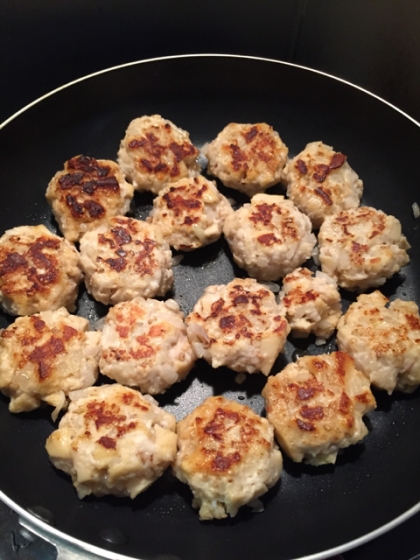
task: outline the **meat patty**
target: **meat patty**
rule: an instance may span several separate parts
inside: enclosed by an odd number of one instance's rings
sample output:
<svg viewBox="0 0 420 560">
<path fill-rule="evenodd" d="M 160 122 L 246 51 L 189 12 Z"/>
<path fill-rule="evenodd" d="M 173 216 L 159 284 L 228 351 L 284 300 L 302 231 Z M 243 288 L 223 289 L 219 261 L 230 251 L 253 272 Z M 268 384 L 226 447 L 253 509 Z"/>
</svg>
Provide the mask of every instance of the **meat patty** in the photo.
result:
<svg viewBox="0 0 420 560">
<path fill-rule="evenodd" d="M 292 330 L 292 336 L 301 338 L 313 333 L 319 338 L 317 342 L 322 343 L 332 335 L 336 327 L 338 320 L 341 315 L 341 297 L 336 282 L 324 273 L 318 271 L 314 274 L 307 268 L 298 268 L 283 279 L 282 289 L 280 293 L 280 302 L 285 307 L 287 320 Z"/>
<path fill-rule="evenodd" d="M 78 293 L 78 287 L 83 277 L 80 267 L 79 254 L 72 244 L 50 232 L 43 224 L 34 226 L 21 226 L 8 230 L 0 239 L 0 305 L 8 313 L 12 315 L 28 315 L 47 310 L 55 310 L 65 306 L 72 312 L 75 308 L 75 303 Z"/>
<path fill-rule="evenodd" d="M 132 299 L 139 296 L 145 298 L 165 295 L 173 285 L 172 254 L 168 243 L 164 241 L 160 227 L 146 222 L 127 217 L 119 216 L 110 219 L 108 223 L 84 235 L 80 243 L 80 255 L 81 263 L 85 276 L 85 281 L 88 292 L 97 300 L 105 304 L 114 304 Z"/>
<path fill-rule="evenodd" d="M 89 322 L 84 318 L 69 314 L 65 307 L 54 311 L 45 311 L 31 316 L 19 317 L 12 325 L 1 331 L 0 338 L 0 390 L 11 399 L 9 410 L 16 413 L 30 411 L 37 408 L 44 402 L 55 407 L 53 418 L 57 416 L 59 410 L 65 406 L 67 397 L 70 391 L 85 388 L 94 384 L 98 375 L 99 343 L 100 333 L 88 331 Z"/>
<path fill-rule="evenodd" d="M 70 241 L 74 242 L 79 240 L 86 232 L 96 228 L 107 221 L 112 216 L 123 215 L 128 212 L 134 192 L 133 186 L 126 182 L 124 175 L 119 167 L 115 162 L 108 160 L 97 160 L 91 157 L 79 155 L 64 163 L 64 171 L 60 171 L 51 179 L 46 192 L 46 196 L 63 235 Z"/>
<path fill-rule="evenodd" d="M 121 142 L 118 154 L 118 161 L 127 178 L 134 185 L 135 189 L 149 191 L 156 194 L 168 183 L 172 183 L 182 178 L 195 176 L 201 171 L 197 161 L 200 152 L 191 142 L 188 132 L 179 128 L 172 121 L 162 118 L 159 114 L 151 116 L 142 116 L 131 121 Z"/>
<path fill-rule="evenodd" d="M 289 160 L 284 170 L 284 175 L 287 186 L 287 194 L 299 209 L 310 217 L 314 228 L 319 228 L 326 216 L 331 215 L 339 211 L 358 207 L 363 191 L 363 183 L 347 162 L 348 157 L 319 141 L 307 144 L 304 150 L 294 158 Z"/>
<path fill-rule="evenodd" d="M 222 234 L 222 230 L 225 218 L 234 212 L 229 202 L 217 189 L 214 183 L 201 176 L 182 179 L 165 187 L 154 200 L 151 222 L 160 225 L 165 240 L 177 250 L 188 251 L 207 245 L 217 240 Z"/>
<path fill-rule="evenodd" d="M 298 210 L 293 203 L 282 196 L 262 194 L 257 194 L 246 204 L 226 218 L 223 231 L 231 250 L 236 264 L 247 271 L 250 276 L 258 280 L 269 281 L 280 279 L 302 264 L 311 257 L 316 241 L 309 218 Z"/>
<path fill-rule="evenodd" d="M 105 321 L 101 339 L 100 369 L 103 374 L 122 384 L 139 388 L 144 393 L 154 394 L 162 393 L 173 384 L 185 378 L 195 363 L 196 358 L 188 339 L 182 313 L 174 299 L 163 302 L 151 299 L 136 298 L 128 302 L 119 303 L 109 311 Z"/>
<path fill-rule="evenodd" d="M 159 478 L 175 458 L 177 437 L 175 431 L 176 422 L 174 416 L 160 408 L 152 397 L 142 395 L 137 391 L 115 383 L 73 392 L 70 396 L 72 401 L 68 411 L 60 421 L 59 428 L 50 435 L 46 443 L 46 450 L 54 466 L 70 475 L 80 500 L 90 494 L 100 496 L 110 494 L 134 498 Z"/>
<path fill-rule="evenodd" d="M 212 142 L 204 146 L 202 150 L 208 160 L 208 172 L 217 177 L 227 186 L 245 193 L 250 197 L 278 183 L 282 176 L 282 171 L 287 160 L 288 149 L 281 139 L 278 133 L 269 125 L 265 123 L 248 124 L 229 123 Z"/>
<path fill-rule="evenodd" d="M 282 456 L 274 441 L 273 429 L 267 420 L 259 416 L 246 406 L 226 399 L 220 395 L 208 399 L 177 424 L 178 442 L 178 451 L 174 465 L 174 473 L 177 478 L 190 486 L 194 497 L 192 505 L 199 510 L 200 520 L 223 519 L 229 515 L 233 518 L 241 506 L 262 495 L 279 480 L 282 468 Z"/>
<path fill-rule="evenodd" d="M 236 278 L 228 284 L 208 286 L 186 319 L 188 337 L 197 356 L 206 360 L 215 368 L 225 366 L 235 371 L 253 373 L 261 372 L 268 375 L 278 355 L 282 351 L 289 331 L 289 327 L 280 306 L 276 303 L 274 294 L 266 287 L 249 278 L 243 279 Z"/>
<path fill-rule="evenodd" d="M 338 451 L 356 443 L 366 436 L 368 431 L 361 417 L 376 407 L 376 402 L 370 390 L 369 382 L 363 373 L 357 370 L 351 357 L 342 351 L 315 356 L 305 356 L 288 365 L 278 374 L 269 378 L 262 392 L 266 404 L 267 418 L 274 426 L 276 437 L 283 451 L 295 462 L 306 462 L 313 465 L 335 463 Z"/>
<path fill-rule="evenodd" d="M 414 302 L 397 299 L 390 303 L 386 297 L 377 290 L 373 293 L 360 295 L 355 303 L 351 304 L 347 312 L 341 318 L 338 324 L 337 341 L 339 348 L 349 353 L 353 358 L 357 366 L 370 380 L 372 384 L 381 389 L 385 390 L 390 394 L 395 390 L 413 392 L 420 383 L 420 319 L 418 306 Z"/>
<path fill-rule="evenodd" d="M 384 284 L 386 280 L 397 272 L 410 261 L 406 251 L 411 247 L 401 230 L 401 225 L 398 219 L 383 212 L 370 207 L 358 207 L 360 208 L 343 211 L 326 218 L 320 229 L 318 238 L 319 248 L 319 257 L 323 271 L 337 281 L 338 285 L 352 291 L 356 290 L 361 291 Z"/>
</svg>

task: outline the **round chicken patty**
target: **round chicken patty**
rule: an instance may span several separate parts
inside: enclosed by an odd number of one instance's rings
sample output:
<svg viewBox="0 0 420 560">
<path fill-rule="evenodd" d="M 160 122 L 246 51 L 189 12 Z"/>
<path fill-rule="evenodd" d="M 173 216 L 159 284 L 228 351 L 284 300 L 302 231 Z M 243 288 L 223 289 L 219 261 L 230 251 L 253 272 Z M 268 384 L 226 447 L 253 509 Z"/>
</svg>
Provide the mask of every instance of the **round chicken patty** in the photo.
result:
<svg viewBox="0 0 420 560">
<path fill-rule="evenodd" d="M 284 179 L 287 185 L 287 195 L 301 211 L 310 217 L 314 228 L 319 228 L 327 215 L 331 215 L 339 211 L 358 207 L 363 191 L 363 183 L 347 162 L 347 156 L 339 152 L 335 152 L 333 148 L 319 141 L 318 141 L 307 144 L 304 150 L 294 158 L 289 160 L 284 169 Z"/>
<path fill-rule="evenodd" d="M 63 171 L 59 171 L 51 180 L 46 191 L 46 196 L 61 231 L 68 240 L 74 242 L 79 240 L 86 232 L 96 228 L 107 221 L 112 216 L 123 215 L 128 212 L 134 193 L 134 187 L 126 182 L 124 175 L 116 162 L 108 160 L 97 160 L 91 157 L 80 155 L 65 162 Z"/>
<path fill-rule="evenodd" d="M 214 183 L 201 176 L 182 179 L 163 188 L 153 202 L 153 209 L 150 219 L 152 223 L 156 223 L 161 227 L 164 239 L 177 250 L 190 251 L 214 242 L 222 236 L 222 229 L 226 217 L 234 212 L 227 199 L 217 189 Z"/>
<path fill-rule="evenodd" d="M 70 311 L 75 310 L 75 303 L 78 293 L 78 288 L 83 276 L 80 266 L 79 255 L 73 245 L 66 240 L 52 233 L 43 225 L 21 226 L 8 230 L 0 239 L 0 305 L 8 313 L 12 315 L 28 315 L 47 310 L 56 310 L 64 306 Z"/>
<path fill-rule="evenodd" d="M 80 244 L 80 255 L 81 265 L 85 274 L 85 281 L 88 292 L 97 300 L 107 305 L 127 301 L 139 296 L 145 298 L 165 295 L 171 288 L 173 284 L 172 255 L 169 245 L 163 238 L 160 226 L 131 218 L 120 216 L 109 219 L 109 223 L 83 235 Z"/>
<path fill-rule="evenodd" d="M 199 174 L 200 168 L 197 162 L 199 150 L 191 143 L 189 133 L 178 127 L 171 121 L 163 118 L 159 115 L 139 117 L 130 122 L 120 146 L 118 153 L 118 161 L 128 180 L 132 182 L 136 190 L 150 191 L 156 195 L 168 183 L 172 183 L 185 177 L 192 177 Z"/>
<path fill-rule="evenodd" d="M 228 284 L 208 286 L 186 319 L 188 337 L 198 358 L 203 358 L 215 368 L 225 366 L 237 372 L 261 373 L 268 375 L 277 357 L 284 347 L 290 329 L 281 308 L 276 302 L 274 294 L 266 287 L 249 278 L 243 279 L 236 278 Z"/>
<path fill-rule="evenodd" d="M 317 343 L 324 343 L 333 333 L 341 314 L 341 298 L 336 282 L 320 270 L 315 273 L 306 268 L 299 268 L 288 274 L 283 280 L 282 288 L 279 295 L 281 304 L 285 307 L 287 320 L 291 328 L 292 337 L 305 338 L 312 332 L 318 339 Z"/>
<path fill-rule="evenodd" d="M 54 466 L 70 475 L 80 500 L 88 495 L 102 496 L 109 494 L 134 498 L 159 478 L 175 458 L 177 437 L 175 432 L 176 422 L 173 415 L 159 408 L 155 400 L 149 396 L 143 396 L 137 391 L 115 383 L 73 392 L 70 396 L 72 401 L 67 412 L 61 420 L 58 429 L 53 432 L 46 441 L 46 450 Z"/>
<path fill-rule="evenodd" d="M 291 272 L 311 257 L 316 241 L 309 218 L 297 209 L 293 202 L 277 195 L 257 194 L 246 204 L 227 217 L 224 224 L 223 231 L 233 255 L 234 261 L 252 277 L 264 281 L 276 281 Z"/>
<path fill-rule="evenodd" d="M 339 348 L 349 353 L 353 358 L 357 366 L 370 380 L 373 385 L 387 391 L 389 395 L 395 390 L 410 392 L 414 391 L 420 383 L 420 323 L 419 308 L 414 302 L 397 299 L 391 302 L 377 290 L 373 293 L 360 295 L 338 322 L 337 341 Z"/>
<path fill-rule="evenodd" d="M 362 419 L 363 415 L 376 408 L 376 402 L 370 388 L 369 381 L 363 373 L 357 370 L 351 357 L 342 351 L 333 353 L 299 358 L 295 363 L 290 363 L 278 374 L 269 378 L 262 392 L 266 405 L 267 418 L 273 424 L 277 440 L 282 450 L 295 462 L 305 462 L 316 466 L 324 464 L 335 463 L 338 451 L 356 443 L 367 435 L 368 430 Z"/>
<path fill-rule="evenodd" d="M 95 383 L 98 374 L 99 346 L 100 333 L 88 330 L 89 322 L 84 318 L 69 314 L 65 307 L 54 311 L 46 311 L 29 316 L 17 318 L 13 324 L 0 332 L 0 390 L 11 399 L 9 410 L 15 413 L 31 411 L 37 408 L 44 402 L 55 407 L 53 419 L 65 405 L 69 392 L 91 386 Z"/>
<path fill-rule="evenodd" d="M 281 139 L 278 133 L 269 125 L 265 123 L 249 124 L 230 123 L 223 129 L 213 141 L 203 147 L 202 150 L 208 161 L 207 171 L 212 175 L 218 177 L 224 185 L 245 193 L 250 197 L 258 193 L 263 192 L 268 188 L 280 182 L 283 169 L 287 161 L 288 149 Z"/>
<path fill-rule="evenodd" d="M 363 291 L 371 287 L 378 287 L 410 261 L 406 251 L 411 247 L 401 230 L 401 224 L 398 219 L 372 207 L 358 207 L 360 208 L 343 211 L 327 217 L 320 228 L 318 237 L 319 249 L 319 258 L 323 272 L 336 280 L 339 286 L 352 291 Z"/>
<path fill-rule="evenodd" d="M 136 298 L 128 302 L 119 303 L 111 309 L 106 317 L 101 339 L 101 353 L 99 365 L 102 373 L 122 384 L 139 388 L 144 393 L 154 394 L 162 393 L 173 384 L 185 378 L 195 363 L 196 358 L 188 339 L 182 313 L 174 300 L 160 301 L 151 299 Z"/>
<path fill-rule="evenodd" d="M 274 441 L 273 428 L 266 419 L 259 416 L 246 406 L 226 399 L 221 396 L 207 398 L 197 409 L 177 423 L 178 449 L 173 468 L 176 477 L 191 488 L 194 498 L 192 503 L 193 507 L 199 509 L 199 516 L 201 520 L 219 519 L 235 516 L 239 508 L 267 492 L 279 480 L 282 469 L 282 456 Z"/>
</svg>

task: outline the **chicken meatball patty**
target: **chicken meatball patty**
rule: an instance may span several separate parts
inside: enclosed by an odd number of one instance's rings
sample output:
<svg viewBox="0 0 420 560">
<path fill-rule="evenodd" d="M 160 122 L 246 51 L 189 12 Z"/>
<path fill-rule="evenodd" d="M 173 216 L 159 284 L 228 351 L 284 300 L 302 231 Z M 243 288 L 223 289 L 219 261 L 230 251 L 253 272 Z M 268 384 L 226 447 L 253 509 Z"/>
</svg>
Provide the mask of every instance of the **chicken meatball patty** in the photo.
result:
<svg viewBox="0 0 420 560">
<path fill-rule="evenodd" d="M 360 208 L 343 211 L 326 218 L 320 229 L 318 238 L 319 248 L 319 259 L 321 263 L 322 270 L 337 281 L 338 285 L 351 291 L 363 291 L 371 287 L 376 287 L 385 283 L 386 279 L 393 275 L 409 262 L 409 257 L 406 251 L 411 247 L 402 232 L 400 223 L 398 219 L 379 210 L 369 207 L 358 207 Z"/>
<path fill-rule="evenodd" d="M 309 218 L 298 210 L 293 203 L 282 196 L 262 194 L 257 194 L 246 204 L 226 218 L 223 231 L 233 255 L 236 264 L 247 271 L 250 276 L 258 280 L 269 281 L 276 281 L 291 272 L 311 257 L 316 241 Z"/>
<path fill-rule="evenodd" d="M 154 200 L 154 205 L 151 217 L 151 222 L 160 225 L 165 240 L 177 250 L 190 251 L 209 244 L 220 238 L 225 218 L 234 212 L 227 199 L 217 189 L 214 183 L 201 176 L 182 179 L 165 187 Z"/>
<path fill-rule="evenodd" d="M 97 300 L 105 304 L 114 304 L 132 299 L 138 296 L 147 298 L 157 296 L 163 296 L 173 286 L 172 255 L 169 245 L 163 238 L 161 227 L 131 218 L 120 216 L 109 219 L 108 223 L 84 235 L 80 243 L 80 255 L 81 265 L 85 274 L 85 281 L 88 292 Z"/>
<path fill-rule="evenodd" d="M 237 372 L 255 373 L 259 372 L 268 375 L 278 355 L 282 350 L 290 329 L 280 306 L 276 303 L 274 294 L 267 288 L 252 279 L 241 279 L 237 278 L 228 284 L 208 286 L 186 319 L 188 337 L 198 358 L 203 358 L 215 368 L 225 366 Z"/>
<path fill-rule="evenodd" d="M 8 230 L 0 239 L 0 306 L 11 315 L 28 315 L 47 310 L 55 310 L 65 306 L 70 311 L 75 310 L 75 303 L 78 293 L 78 287 L 83 277 L 80 267 L 79 254 L 72 244 L 52 233 L 43 225 L 21 226 Z"/>
<path fill-rule="evenodd" d="M 97 160 L 91 157 L 80 155 L 65 162 L 64 170 L 57 173 L 50 182 L 46 192 L 46 196 L 61 231 L 68 240 L 74 242 L 79 240 L 86 232 L 96 228 L 107 221 L 111 216 L 127 214 L 134 192 L 133 186 L 126 182 L 124 175 L 116 163 L 109 160 Z"/>
<path fill-rule="evenodd" d="M 221 180 L 224 185 L 245 193 L 250 197 L 280 182 L 282 171 L 287 161 L 288 149 L 281 139 L 278 133 L 269 125 L 265 123 L 249 124 L 230 123 L 222 130 L 214 140 L 201 149 L 208 160 L 208 172 Z"/>
<path fill-rule="evenodd" d="M 305 356 L 288 365 L 278 374 L 269 378 L 262 392 L 266 404 L 267 418 L 273 424 L 276 437 L 283 451 L 295 462 L 306 462 L 315 466 L 330 463 L 335 463 L 338 451 L 356 443 L 366 436 L 368 431 L 363 421 L 362 416 L 376 407 L 376 403 L 370 389 L 369 381 L 363 373 L 357 370 L 351 357 L 342 351 L 315 356 Z"/>
<path fill-rule="evenodd" d="M 0 338 L 0 390 L 11 399 L 9 410 L 15 413 L 31 411 L 37 408 L 44 402 L 56 407 L 53 415 L 54 419 L 66 403 L 66 398 L 71 391 L 88 387 L 94 384 L 98 375 L 99 343 L 100 333 L 88 331 L 89 322 L 81 317 L 69 314 L 65 307 L 54 311 L 46 311 L 29 316 L 17 318 L 13 324 L 1 331 Z"/>
<path fill-rule="evenodd" d="M 360 295 L 338 322 L 337 342 L 340 349 L 344 350 L 352 356 L 358 368 L 364 372 L 374 386 L 385 390 L 390 394 L 395 390 L 410 392 L 414 391 L 420 383 L 420 319 L 418 306 L 414 302 L 397 299 L 391 302 L 377 290 L 373 293 Z"/>
<path fill-rule="evenodd" d="M 163 302 L 151 299 L 136 298 L 128 302 L 119 303 L 108 312 L 103 329 L 101 340 L 101 353 L 99 365 L 102 373 L 122 384 L 139 388 L 144 393 L 154 394 L 162 393 L 173 384 L 185 378 L 193 366 L 196 358 L 188 339 L 182 313 L 174 299 Z"/>
<path fill-rule="evenodd" d="M 159 478 L 175 458 L 177 437 L 175 432 L 176 422 L 173 415 L 161 409 L 151 396 L 142 396 L 138 391 L 116 384 L 89 388 L 71 393 L 71 402 L 68 411 L 60 421 L 58 429 L 53 432 L 46 441 L 46 449 L 53 465 L 71 476 L 75 488 L 80 499 L 91 494 L 98 496 L 112 494 L 117 496 L 134 498 Z"/>
<path fill-rule="evenodd" d="M 182 178 L 195 176 L 201 171 L 197 161 L 200 152 L 191 142 L 188 132 L 179 128 L 172 121 L 162 118 L 159 114 L 151 116 L 142 116 L 131 121 L 121 142 L 118 154 L 118 161 L 127 178 L 134 185 L 135 189 L 149 191 L 156 194 L 168 183 L 172 183 Z"/>
<path fill-rule="evenodd" d="M 246 406 L 219 396 L 209 398 L 177 424 L 178 450 L 174 466 L 175 476 L 191 488 L 194 498 L 192 503 L 193 507 L 199 509 L 199 516 L 201 520 L 219 519 L 235 516 L 239 508 L 262 495 L 278 481 L 282 468 L 282 456 L 274 441 L 273 428 L 266 419 L 259 416 Z"/>
<path fill-rule="evenodd" d="M 291 328 L 292 336 L 302 338 L 307 337 L 312 331 L 318 339 L 321 344 L 333 334 L 341 314 L 341 298 L 336 282 L 324 273 L 318 271 L 314 274 L 307 268 L 298 268 L 283 279 L 282 289 L 280 293 L 280 302 L 285 307 L 287 320 Z"/>
<path fill-rule="evenodd" d="M 287 185 L 287 194 L 299 209 L 310 217 L 314 228 L 319 228 L 326 216 L 340 211 L 358 207 L 363 191 L 363 183 L 347 162 L 348 157 L 319 141 L 307 144 L 304 150 L 294 158 L 289 160 L 284 169 L 284 179 Z"/>
</svg>

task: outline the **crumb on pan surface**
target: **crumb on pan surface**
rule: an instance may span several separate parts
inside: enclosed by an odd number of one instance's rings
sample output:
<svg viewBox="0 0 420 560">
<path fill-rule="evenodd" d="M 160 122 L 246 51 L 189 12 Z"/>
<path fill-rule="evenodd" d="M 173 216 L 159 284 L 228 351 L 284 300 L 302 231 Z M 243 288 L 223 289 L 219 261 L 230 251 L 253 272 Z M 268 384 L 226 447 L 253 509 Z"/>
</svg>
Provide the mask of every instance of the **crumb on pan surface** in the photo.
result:
<svg viewBox="0 0 420 560">
<path fill-rule="evenodd" d="M 127 182 L 118 164 L 112 161 L 100 159 L 79 155 L 65 162 L 64 170 L 57 172 L 48 185 L 46 196 L 61 231 L 68 241 L 76 242 L 87 232 L 106 222 L 112 216 L 123 215 L 128 212 L 134 192 L 133 186 Z"/>
<path fill-rule="evenodd" d="M 246 204 L 226 218 L 223 231 L 233 255 L 236 264 L 247 271 L 250 276 L 258 280 L 269 281 L 278 280 L 302 264 L 311 257 L 316 241 L 309 218 L 297 209 L 293 202 L 277 195 L 257 194 Z"/>
<path fill-rule="evenodd" d="M 367 435 L 368 431 L 361 417 L 376 407 L 376 403 L 370 389 L 369 381 L 363 373 L 357 370 L 351 357 L 342 351 L 333 353 L 314 356 L 305 356 L 288 365 L 278 374 L 269 378 L 262 394 L 266 403 L 267 418 L 274 426 L 276 438 L 282 450 L 294 461 L 299 462 L 303 461 L 313 465 L 335 463 L 338 451 L 358 442 Z"/>
<path fill-rule="evenodd" d="M 237 278 L 226 285 L 218 285 L 208 286 L 186 319 L 188 337 L 198 358 L 203 358 L 214 367 L 226 366 L 235 371 L 251 373 L 261 372 L 268 375 L 278 355 L 282 350 L 290 329 L 280 306 L 276 303 L 274 294 L 267 288 L 252 279 L 241 279 Z"/>
<path fill-rule="evenodd" d="M 98 496 L 110 494 L 134 498 L 149 487 L 162 474 L 175 458 L 177 437 L 175 431 L 176 422 L 174 416 L 160 408 L 151 396 L 143 396 L 137 391 L 117 384 L 113 384 L 76 391 L 70 394 L 72 401 L 67 412 L 59 423 L 59 428 L 50 435 L 46 443 L 46 449 L 54 466 L 70 475 L 80 499 L 91 494 Z"/>
<path fill-rule="evenodd" d="M 186 328 L 183 320 L 184 316 L 175 300 L 159 301 L 152 299 L 136 298 L 130 301 L 118 304 L 111 309 L 106 317 L 100 342 L 101 350 L 99 366 L 102 373 L 122 384 L 140 388 L 142 393 L 156 394 L 162 393 L 173 384 L 185 378 L 195 363 L 196 357 L 187 337 Z"/>
<path fill-rule="evenodd" d="M 65 307 L 71 311 L 75 310 L 75 303 L 78 293 L 78 287 L 83 277 L 80 267 L 79 254 L 72 244 L 66 240 L 52 233 L 43 224 L 33 226 L 20 226 L 6 231 L 0 239 L 0 305 L 8 313 L 12 315 L 30 315 L 41 311 L 54 310 Z"/>
<path fill-rule="evenodd" d="M 338 322 L 337 341 L 339 348 L 351 354 L 358 368 L 364 372 L 374 386 L 385 390 L 390 394 L 395 390 L 406 392 L 413 392 L 420 383 L 420 323 L 419 308 L 414 302 L 397 299 L 391 302 L 377 290 L 372 293 L 360 295 Z"/>
<path fill-rule="evenodd" d="M 190 486 L 194 497 L 192 506 L 198 509 L 201 520 L 219 519 L 235 516 L 239 508 L 262 495 L 278 481 L 282 468 L 282 456 L 274 441 L 273 428 L 266 419 L 259 416 L 246 406 L 226 399 L 220 395 L 207 399 L 177 425 L 178 443 L 178 451 L 174 465 L 175 476 Z"/>
<path fill-rule="evenodd" d="M 131 121 L 121 142 L 118 154 L 118 162 L 129 181 L 134 185 L 135 189 L 149 191 L 156 194 L 168 183 L 174 182 L 182 178 L 194 176 L 201 172 L 197 160 L 200 151 L 191 143 L 189 133 L 178 127 L 172 121 L 162 118 L 159 114 L 137 118 Z"/>
<path fill-rule="evenodd" d="M 13 324 L 1 331 L 0 338 L 0 390 L 11 399 L 9 407 L 10 412 L 26 412 L 37 408 L 44 402 L 56 407 L 53 416 L 55 418 L 61 408 L 65 407 L 67 397 L 70 391 L 84 388 L 94 384 L 98 374 L 99 346 L 100 333 L 88 331 L 89 325 L 88 321 L 81 317 L 69 314 L 65 307 L 54 311 L 46 311 L 29 316 L 17 318 Z"/>
</svg>

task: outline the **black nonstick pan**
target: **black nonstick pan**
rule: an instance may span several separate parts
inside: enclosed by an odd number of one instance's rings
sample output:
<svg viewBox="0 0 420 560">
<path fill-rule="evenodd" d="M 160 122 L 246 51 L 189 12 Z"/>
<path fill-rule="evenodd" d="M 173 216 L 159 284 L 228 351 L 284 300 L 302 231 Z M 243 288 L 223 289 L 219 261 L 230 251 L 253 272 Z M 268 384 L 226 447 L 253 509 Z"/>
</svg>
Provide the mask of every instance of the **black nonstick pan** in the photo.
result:
<svg viewBox="0 0 420 560">
<path fill-rule="evenodd" d="M 419 163 L 420 125 L 385 102 L 352 85 L 308 69 L 274 61 L 234 56 L 199 55 L 150 60 L 112 69 L 75 82 L 34 103 L 4 124 L 0 131 L 1 232 L 14 226 L 43 223 L 56 233 L 57 229 L 44 195 L 49 180 L 68 158 L 78 154 L 114 159 L 128 122 L 139 115 L 158 113 L 188 131 L 197 147 L 212 139 L 228 122 L 268 122 L 278 131 L 293 157 L 310 141 L 321 140 L 347 155 L 350 163 L 365 183 L 363 202 L 398 217 L 411 246 L 411 263 L 380 289 L 389 297 L 420 301 L 420 220 L 413 216 L 412 203 L 420 201 Z M 54 428 L 49 408 L 15 416 L 8 412 L 8 399 L 0 397 L 0 497 L 39 531 L 78 551 L 113 559 L 132 558 L 148 560 L 253 560 L 320 559 L 348 549 L 377 536 L 420 510 L 420 390 L 410 395 L 375 393 L 379 408 L 368 415 L 369 435 L 359 444 L 345 450 L 334 466 L 312 467 L 285 461 L 281 482 L 262 498 L 265 511 L 258 513 L 245 506 L 234 519 L 201 523 L 191 505 L 191 493 L 168 472 L 137 499 L 87 498 L 80 502 L 68 477 L 53 468 L 44 449 L 45 440 Z M 200 361 L 188 377 L 157 400 L 180 419 L 213 392 L 249 404 L 256 412 L 264 414 L 260 392 L 266 381 L 263 375 L 250 376 L 241 386 L 235 382 L 235 373 L 224 369 L 212 370 Z M 225 283 L 244 272 L 234 266 L 224 240 L 187 255 L 175 269 L 174 296 L 187 313 L 208 284 Z M 335 349 L 334 341 L 317 348 L 311 338 L 307 343 L 289 343 L 272 372 L 276 373 L 299 352 L 319 353 Z M 107 311 L 81 290 L 77 312 L 93 322 Z M 151 207 L 152 197 L 138 192 L 132 210 L 134 215 L 145 219 Z M 6 327 L 13 319 L 2 313 L 0 327 Z M 244 199 L 225 188 L 223 192 L 241 203 Z M 356 297 L 343 291 L 344 306 Z"/>
</svg>

